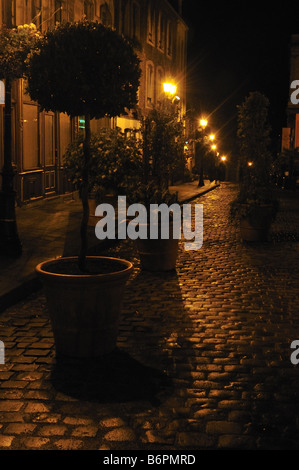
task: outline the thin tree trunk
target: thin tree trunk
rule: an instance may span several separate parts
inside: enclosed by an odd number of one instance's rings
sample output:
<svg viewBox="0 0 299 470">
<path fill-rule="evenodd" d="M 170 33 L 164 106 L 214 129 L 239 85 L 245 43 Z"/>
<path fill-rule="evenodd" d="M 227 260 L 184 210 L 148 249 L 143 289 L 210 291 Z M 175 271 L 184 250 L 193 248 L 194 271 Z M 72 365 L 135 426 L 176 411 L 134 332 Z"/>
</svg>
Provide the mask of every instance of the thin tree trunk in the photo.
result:
<svg viewBox="0 0 299 470">
<path fill-rule="evenodd" d="M 84 154 L 83 184 L 82 185 L 81 197 L 83 212 L 81 223 L 81 247 L 79 256 L 78 261 L 78 265 L 81 271 L 87 272 L 86 262 L 87 250 L 88 246 L 87 239 L 87 230 L 89 215 L 89 205 L 88 201 L 89 191 L 89 173 L 90 151 L 90 139 L 91 135 L 90 124 L 90 116 L 85 114 L 85 139 L 83 144 Z"/>
</svg>

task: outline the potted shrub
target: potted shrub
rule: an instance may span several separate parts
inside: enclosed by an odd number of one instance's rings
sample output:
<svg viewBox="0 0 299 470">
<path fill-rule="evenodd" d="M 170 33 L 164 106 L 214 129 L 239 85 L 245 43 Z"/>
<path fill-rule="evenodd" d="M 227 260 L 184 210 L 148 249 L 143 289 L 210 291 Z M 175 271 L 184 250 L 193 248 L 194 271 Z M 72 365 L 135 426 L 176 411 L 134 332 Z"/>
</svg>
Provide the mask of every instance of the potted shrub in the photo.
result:
<svg viewBox="0 0 299 470">
<path fill-rule="evenodd" d="M 133 266 L 129 261 L 120 259 L 87 256 L 87 227 L 89 215 L 88 195 L 90 191 L 91 143 L 90 119 L 119 115 L 127 108 L 133 107 L 137 101 L 137 93 L 140 75 L 139 61 L 130 43 L 111 29 L 106 28 L 102 24 L 84 21 L 72 24 L 65 23 L 46 33 L 40 44 L 40 51 L 31 58 L 28 81 L 28 91 L 32 99 L 38 102 L 41 109 L 62 112 L 74 116 L 85 116 L 85 134 L 83 144 L 83 154 L 82 181 L 80 194 L 82 202 L 83 213 L 81 225 L 81 249 L 77 258 L 61 258 L 45 261 L 36 267 L 37 272 L 42 279 L 49 305 L 57 354 L 75 357 L 95 357 L 109 352 L 115 349 L 121 301 L 125 285 Z"/>
<path fill-rule="evenodd" d="M 142 121 L 141 131 L 142 141 L 142 170 L 140 183 L 128 192 L 128 202 L 142 204 L 146 209 L 148 217 L 146 230 L 148 238 L 136 238 L 136 245 L 142 268 L 149 271 L 169 271 L 175 269 L 178 252 L 179 237 L 174 228 L 173 214 L 170 212 L 169 223 L 169 237 L 164 238 L 161 234 L 161 226 L 159 216 L 156 223 L 158 224 L 157 231 L 158 237 L 154 239 L 150 237 L 150 210 L 152 205 L 165 205 L 169 208 L 173 204 L 178 203 L 177 194 L 169 193 L 169 184 L 172 179 L 173 173 L 181 164 L 183 156 L 183 125 L 178 120 L 172 103 L 166 101 L 158 108 L 154 108 Z"/>
<path fill-rule="evenodd" d="M 145 228 L 146 238 L 140 237 L 136 239 L 136 247 L 139 257 L 142 269 L 149 271 L 155 272 L 171 271 L 175 269 L 178 255 L 179 235 L 175 230 L 177 220 L 173 220 L 175 214 L 169 211 L 169 216 L 167 221 L 168 225 L 168 234 L 164 237 L 162 233 L 160 213 L 157 213 L 157 217 L 154 222 L 150 217 L 151 209 L 154 205 L 162 207 L 165 206 L 167 212 L 172 204 L 177 204 L 177 194 L 172 194 L 166 189 L 161 189 L 153 180 L 147 184 L 139 184 L 136 189 L 130 196 L 132 201 L 145 207 L 147 214 L 147 220 L 145 223 Z M 153 229 L 153 225 L 156 225 L 157 234 L 154 239 L 151 235 L 151 229 Z M 179 227 L 181 227 L 181 219 L 179 219 Z"/>
<path fill-rule="evenodd" d="M 237 133 L 240 145 L 241 160 L 240 163 L 240 175 L 239 190 L 236 198 L 231 204 L 231 217 L 239 220 L 240 224 L 241 236 L 244 241 L 267 241 L 271 224 L 275 218 L 278 208 L 278 203 L 271 178 L 271 154 L 269 150 L 270 138 L 270 126 L 268 120 L 268 111 L 269 101 L 264 95 L 258 92 L 252 92 L 238 108 L 238 129 Z"/>
<path fill-rule="evenodd" d="M 139 182 L 142 163 L 141 151 L 139 141 L 133 136 L 126 136 L 119 128 L 113 129 L 103 128 L 95 134 L 91 134 L 90 151 L 89 180 L 89 225 L 95 225 L 99 218 L 95 216 L 95 210 L 97 205 L 103 202 L 108 202 L 115 206 L 118 195 L 125 195 L 131 188 L 136 186 Z M 84 161 L 83 138 L 81 137 L 69 145 L 64 156 L 64 169 L 66 177 L 81 194 L 82 189 Z"/>
</svg>

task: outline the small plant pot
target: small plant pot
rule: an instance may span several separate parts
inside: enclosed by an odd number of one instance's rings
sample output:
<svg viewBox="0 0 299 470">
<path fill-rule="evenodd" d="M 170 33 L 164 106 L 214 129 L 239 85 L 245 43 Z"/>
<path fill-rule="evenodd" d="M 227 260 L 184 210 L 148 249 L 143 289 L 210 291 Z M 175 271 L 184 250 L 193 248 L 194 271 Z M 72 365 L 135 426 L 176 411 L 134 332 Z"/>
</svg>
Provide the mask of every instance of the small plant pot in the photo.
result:
<svg viewBox="0 0 299 470">
<path fill-rule="evenodd" d="M 136 239 L 136 245 L 142 269 L 149 271 L 170 271 L 175 270 L 178 255 L 179 239 L 173 237 L 173 225 L 170 221 L 169 232 L 170 235 L 168 239 L 164 239 L 160 238 L 156 239 Z M 147 233 L 149 233 L 149 227 L 148 225 Z"/>
<path fill-rule="evenodd" d="M 262 205 L 257 207 L 253 213 L 246 217 L 242 217 L 240 220 L 240 230 L 243 241 L 250 242 L 263 242 L 268 240 L 268 238 L 273 218 L 273 209 L 272 205 Z"/>
<path fill-rule="evenodd" d="M 77 271 L 77 258 L 71 257 L 52 259 L 39 264 L 36 268 L 36 272 L 42 281 L 48 305 L 56 348 L 56 355 L 77 358 L 94 358 L 112 352 L 116 347 L 121 309 L 125 285 L 134 266 L 127 260 L 98 256 L 100 257 L 87 257 L 87 265 L 90 270 L 90 274 L 83 274 Z"/>
<path fill-rule="evenodd" d="M 175 269 L 177 260 L 178 252 L 178 240 L 145 240 L 137 239 L 136 243 L 142 269 L 149 271 L 170 271 Z"/>
</svg>

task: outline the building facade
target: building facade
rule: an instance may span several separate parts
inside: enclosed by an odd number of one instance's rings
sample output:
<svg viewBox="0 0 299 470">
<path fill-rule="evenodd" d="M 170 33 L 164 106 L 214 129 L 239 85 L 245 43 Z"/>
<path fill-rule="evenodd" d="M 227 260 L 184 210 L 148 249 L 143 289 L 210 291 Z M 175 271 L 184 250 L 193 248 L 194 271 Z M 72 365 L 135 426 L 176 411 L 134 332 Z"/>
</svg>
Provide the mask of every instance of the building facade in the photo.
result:
<svg viewBox="0 0 299 470">
<path fill-rule="evenodd" d="M 170 81 L 177 86 L 176 94 L 180 97 L 179 108 L 181 116 L 185 114 L 186 102 L 186 69 L 187 27 L 176 9 L 165 0 L 1 0 L 0 5 L 0 24 L 14 27 L 19 25 L 33 22 L 43 32 L 54 27 L 60 21 L 77 21 L 85 17 L 89 20 L 101 22 L 136 41 L 136 51 L 140 59 L 141 73 L 137 110 L 128 110 L 126 115 L 110 119 L 92 120 L 92 131 L 96 132 L 100 127 L 120 127 L 123 132 L 140 128 L 140 116 L 147 114 L 163 97 L 163 82 Z M 40 111 L 38 104 L 32 101 L 26 91 L 24 80 L 14 82 L 12 100 L 12 130 L 13 134 L 12 157 L 16 172 L 15 183 L 18 204 L 23 204 L 31 201 L 64 193 L 72 190 L 64 176 L 63 167 L 63 156 L 69 143 L 76 138 L 84 126 L 84 121 L 81 117 L 71 118 L 65 114 Z M 3 131 L 4 105 L 1 99 L 4 84 L 0 82 L 0 165 L 3 166 Z"/>
</svg>

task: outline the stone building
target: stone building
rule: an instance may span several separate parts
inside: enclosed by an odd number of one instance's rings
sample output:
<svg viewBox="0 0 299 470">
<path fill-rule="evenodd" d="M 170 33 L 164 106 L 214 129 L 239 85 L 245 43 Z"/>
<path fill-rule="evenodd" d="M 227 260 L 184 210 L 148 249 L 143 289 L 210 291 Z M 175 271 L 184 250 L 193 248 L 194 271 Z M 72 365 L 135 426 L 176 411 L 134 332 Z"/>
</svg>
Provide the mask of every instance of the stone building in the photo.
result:
<svg viewBox="0 0 299 470">
<path fill-rule="evenodd" d="M 68 21 L 72 22 L 83 18 L 98 21 L 135 40 L 138 45 L 136 49 L 141 61 L 142 72 L 138 96 L 139 100 L 137 110 L 128 110 L 127 115 L 109 119 L 94 120 L 91 127 L 94 132 L 100 127 L 120 127 L 124 132 L 128 129 L 138 129 L 140 124 L 139 117 L 146 114 L 163 96 L 163 82 L 170 81 L 177 86 L 176 93 L 179 97 L 179 110 L 183 117 L 186 107 L 186 65 L 187 27 L 177 10 L 167 0 L 1 0 L 0 5 L 0 25 L 5 24 L 12 27 L 33 22 L 43 32 L 54 27 L 57 22 Z M 14 85 L 12 100 L 12 128 L 13 134 L 12 157 L 16 169 L 15 186 L 18 204 L 23 204 L 31 201 L 64 193 L 71 190 L 64 176 L 63 169 L 63 155 L 68 144 L 73 141 L 84 126 L 84 119 L 78 117 L 72 119 L 65 114 L 40 111 L 37 103 L 31 101 L 30 97 L 26 94 L 24 80 L 19 80 Z M 2 169 L 3 161 L 3 102 L 1 105 L 1 92 L 4 84 L 0 82 L 0 164 Z"/>
</svg>

